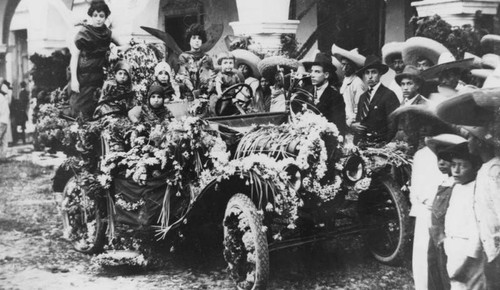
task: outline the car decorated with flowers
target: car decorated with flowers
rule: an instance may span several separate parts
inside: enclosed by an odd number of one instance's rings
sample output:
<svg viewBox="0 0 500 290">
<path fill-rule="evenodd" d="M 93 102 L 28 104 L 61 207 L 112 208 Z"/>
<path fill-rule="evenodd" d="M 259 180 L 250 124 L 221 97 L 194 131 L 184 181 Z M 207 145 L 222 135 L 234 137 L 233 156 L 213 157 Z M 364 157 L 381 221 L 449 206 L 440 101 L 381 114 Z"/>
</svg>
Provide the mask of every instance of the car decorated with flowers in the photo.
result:
<svg viewBox="0 0 500 290">
<path fill-rule="evenodd" d="M 141 252 L 141 242 L 146 239 L 166 241 L 172 249 L 189 238 L 207 232 L 221 237 L 224 257 L 228 264 L 229 273 L 240 289 L 265 289 L 269 274 L 269 252 L 309 244 L 346 235 L 363 234 L 373 256 L 381 262 L 393 264 L 401 260 L 408 241 L 408 201 L 406 187 L 409 161 L 404 143 L 389 143 L 382 147 L 359 147 L 345 143 L 335 125 L 310 110 L 295 113 L 290 111 L 213 117 L 205 118 L 185 116 L 155 124 L 127 125 L 120 126 L 129 143 L 126 151 L 112 151 L 99 122 L 80 123 L 67 120 L 51 121 L 59 114 L 57 107 L 49 105 L 42 109 L 40 133 L 59 137 L 65 147 L 73 144 L 82 155 L 71 157 L 57 170 L 54 180 L 54 190 L 63 192 L 62 210 L 65 235 L 78 251 L 91 254 L 103 253 L 107 249 L 131 249 L 139 252 L 124 252 L 119 261 L 105 253 L 94 257 L 101 265 L 129 264 L 142 265 L 148 261 Z M 289 90 L 292 102 L 297 91 L 292 84 Z M 215 225 L 210 231 L 200 230 L 205 225 Z"/>
</svg>

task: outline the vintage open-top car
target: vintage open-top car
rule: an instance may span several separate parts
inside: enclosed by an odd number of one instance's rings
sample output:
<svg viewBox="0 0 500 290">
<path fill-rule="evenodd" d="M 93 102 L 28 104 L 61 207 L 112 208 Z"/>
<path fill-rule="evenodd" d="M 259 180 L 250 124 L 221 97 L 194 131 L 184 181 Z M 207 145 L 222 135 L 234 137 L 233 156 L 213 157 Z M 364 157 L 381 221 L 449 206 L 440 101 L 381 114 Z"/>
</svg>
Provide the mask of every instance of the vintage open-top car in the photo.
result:
<svg viewBox="0 0 500 290">
<path fill-rule="evenodd" d="M 337 128 L 321 116 L 308 111 L 302 113 L 278 112 L 212 117 L 204 119 L 191 117 L 176 119 L 151 128 L 144 126 L 135 127 L 136 136 L 128 152 L 109 152 L 105 136 L 99 150 L 103 151 L 99 167 L 92 171 L 82 169 L 82 162 L 68 162 L 58 169 L 53 189 L 65 193 L 62 208 L 66 236 L 70 239 L 78 251 L 95 254 L 103 252 L 105 247 L 125 234 L 119 230 L 120 225 L 127 225 L 131 231 L 148 229 L 155 232 L 157 238 L 170 241 L 174 244 L 192 229 L 209 223 L 220 225 L 211 235 L 223 235 L 224 257 L 227 262 L 231 276 L 241 289 L 265 289 L 269 274 L 269 252 L 330 239 L 344 235 L 363 233 L 372 255 L 381 262 L 393 264 L 401 259 L 408 241 L 409 205 L 407 195 L 402 190 L 408 176 L 408 164 L 402 151 L 390 144 L 380 148 L 360 148 L 342 143 Z"/>
</svg>

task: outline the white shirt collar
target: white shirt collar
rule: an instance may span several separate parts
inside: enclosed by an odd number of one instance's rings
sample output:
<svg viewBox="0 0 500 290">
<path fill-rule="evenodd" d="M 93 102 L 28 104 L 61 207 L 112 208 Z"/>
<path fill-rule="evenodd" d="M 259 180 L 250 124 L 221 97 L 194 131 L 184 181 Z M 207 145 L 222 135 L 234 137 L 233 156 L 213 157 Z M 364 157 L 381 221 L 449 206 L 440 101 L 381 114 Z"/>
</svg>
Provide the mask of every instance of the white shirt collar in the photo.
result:
<svg viewBox="0 0 500 290">
<path fill-rule="evenodd" d="M 369 93 L 370 95 L 370 101 L 376 93 L 381 84 L 381 82 L 378 82 L 375 86 L 371 87 L 373 88 L 371 93 Z"/>
</svg>

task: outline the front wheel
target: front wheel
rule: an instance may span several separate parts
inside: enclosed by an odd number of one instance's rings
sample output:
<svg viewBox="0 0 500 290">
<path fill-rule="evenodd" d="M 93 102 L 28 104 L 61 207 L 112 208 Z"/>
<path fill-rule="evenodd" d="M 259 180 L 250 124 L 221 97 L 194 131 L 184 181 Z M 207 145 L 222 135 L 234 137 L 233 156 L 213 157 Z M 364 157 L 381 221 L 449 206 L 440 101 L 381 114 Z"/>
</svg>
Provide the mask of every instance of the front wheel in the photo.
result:
<svg viewBox="0 0 500 290">
<path fill-rule="evenodd" d="M 380 179 L 374 179 L 369 189 L 361 194 L 359 198 L 359 213 L 360 221 L 366 227 L 365 238 L 368 247 L 375 259 L 383 263 L 394 265 L 399 263 L 403 258 L 408 245 L 410 232 L 409 209 L 409 203 L 401 191 L 399 186 L 390 178 L 384 178 Z"/>
<path fill-rule="evenodd" d="M 64 237 L 72 243 L 75 250 L 87 254 L 93 254 L 102 252 L 105 244 L 107 223 L 103 217 L 102 206 L 101 201 L 89 198 L 77 184 L 75 177 L 72 177 L 66 184 L 63 191 L 63 200 L 61 209 L 63 222 Z"/>
<path fill-rule="evenodd" d="M 228 265 L 229 271 L 232 279 L 236 282 L 238 289 L 252 290 L 265 289 L 269 274 L 269 254 L 266 234 L 263 228 L 262 218 L 258 213 L 256 207 L 250 198 L 243 194 L 235 194 L 229 201 L 226 208 L 223 224 L 224 228 L 224 257 Z"/>
</svg>

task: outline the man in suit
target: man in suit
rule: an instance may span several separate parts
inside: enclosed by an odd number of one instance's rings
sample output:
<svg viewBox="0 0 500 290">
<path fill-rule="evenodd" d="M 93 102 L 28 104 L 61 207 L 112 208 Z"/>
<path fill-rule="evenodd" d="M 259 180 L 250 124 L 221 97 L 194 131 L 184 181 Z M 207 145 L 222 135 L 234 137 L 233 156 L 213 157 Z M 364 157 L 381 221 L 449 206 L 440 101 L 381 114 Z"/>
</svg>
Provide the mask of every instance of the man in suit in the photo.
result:
<svg viewBox="0 0 500 290">
<path fill-rule="evenodd" d="M 382 63 L 380 59 L 375 56 L 367 56 L 364 67 L 357 72 L 362 75 L 368 87 L 368 91 L 361 95 L 358 105 L 358 110 L 355 123 L 351 124 L 351 128 L 355 133 L 354 143 L 356 144 L 360 141 L 375 142 L 389 142 L 395 134 L 395 130 L 390 130 L 389 125 L 390 121 L 389 116 L 395 109 L 399 107 L 400 103 L 395 93 L 380 83 L 380 77 L 388 71 L 388 66 Z"/>
<path fill-rule="evenodd" d="M 420 75 L 420 70 L 416 67 L 412 65 L 408 65 L 402 72 L 396 75 L 395 79 L 398 84 L 401 88 L 403 93 L 403 101 L 401 105 L 411 105 L 424 104 L 428 102 L 426 98 L 420 94 L 420 90 L 424 82 Z"/>
<path fill-rule="evenodd" d="M 303 62 L 305 68 L 309 71 L 313 87 L 309 90 L 313 95 L 313 103 L 323 116 L 325 116 L 328 121 L 334 123 L 337 127 L 341 135 L 345 135 L 347 126 L 346 123 L 346 116 L 344 99 L 337 89 L 330 85 L 329 79 L 334 73 L 336 69 L 333 65 L 330 57 L 323 53 L 318 53 L 313 62 Z"/>
</svg>

